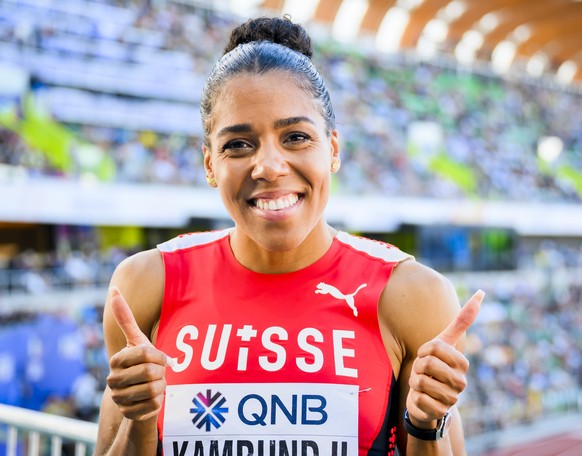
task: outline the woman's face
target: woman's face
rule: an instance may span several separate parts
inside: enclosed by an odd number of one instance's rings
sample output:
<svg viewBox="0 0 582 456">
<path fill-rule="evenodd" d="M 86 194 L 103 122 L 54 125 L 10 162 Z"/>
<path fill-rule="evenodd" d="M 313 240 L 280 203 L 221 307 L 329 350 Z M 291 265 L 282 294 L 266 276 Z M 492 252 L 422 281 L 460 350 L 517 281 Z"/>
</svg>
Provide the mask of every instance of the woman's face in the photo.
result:
<svg viewBox="0 0 582 456">
<path fill-rule="evenodd" d="M 226 83 L 216 101 L 212 116 L 208 148 L 203 147 L 206 172 L 215 179 L 223 201 L 236 226 L 236 235 L 269 251 L 287 251 L 299 247 L 308 237 L 315 238 L 327 231 L 323 215 L 329 194 L 331 161 L 339 156 L 337 133 L 327 136 L 325 120 L 320 113 L 318 104 L 305 90 L 301 89 L 289 74 L 281 72 L 272 72 L 262 75 L 245 74 L 236 76 Z"/>
</svg>

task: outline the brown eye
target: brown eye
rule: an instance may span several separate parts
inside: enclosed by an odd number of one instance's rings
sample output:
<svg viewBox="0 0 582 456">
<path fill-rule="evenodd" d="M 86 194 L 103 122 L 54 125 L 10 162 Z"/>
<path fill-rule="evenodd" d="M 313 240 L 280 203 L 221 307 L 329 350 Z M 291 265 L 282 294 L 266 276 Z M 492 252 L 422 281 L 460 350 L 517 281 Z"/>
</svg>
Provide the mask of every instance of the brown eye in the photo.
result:
<svg viewBox="0 0 582 456">
<path fill-rule="evenodd" d="M 306 134 L 298 132 L 294 132 L 287 136 L 286 141 L 287 142 L 289 142 L 293 144 L 299 144 L 304 142 L 310 139 L 310 137 Z"/>
<path fill-rule="evenodd" d="M 230 150 L 231 151 L 244 151 L 252 147 L 248 142 L 241 140 L 233 140 L 228 142 L 223 146 L 222 146 L 221 150 L 224 151 Z"/>
</svg>

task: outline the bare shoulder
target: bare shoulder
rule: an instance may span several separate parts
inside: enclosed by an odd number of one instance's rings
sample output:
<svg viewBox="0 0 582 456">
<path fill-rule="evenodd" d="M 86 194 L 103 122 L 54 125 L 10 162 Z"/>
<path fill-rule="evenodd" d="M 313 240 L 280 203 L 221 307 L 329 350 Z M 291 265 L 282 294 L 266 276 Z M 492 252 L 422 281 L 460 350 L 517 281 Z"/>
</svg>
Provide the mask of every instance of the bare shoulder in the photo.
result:
<svg viewBox="0 0 582 456">
<path fill-rule="evenodd" d="M 114 274 L 114 278 L 118 278 L 122 279 L 127 278 L 131 281 L 136 278 L 140 279 L 149 276 L 157 276 L 163 269 L 163 261 L 160 253 L 158 249 L 151 249 L 149 250 L 141 251 L 124 259 L 117 267 Z"/>
<path fill-rule="evenodd" d="M 142 332 L 151 338 L 152 333 L 158 322 L 163 298 L 165 277 L 163 261 L 160 253 L 156 248 L 138 253 L 127 258 L 120 263 L 114 272 L 110 282 L 111 286 L 117 286 L 127 302 Z M 104 328 L 107 346 L 110 355 L 124 346 L 124 338 L 111 313 L 108 299 L 105 307 L 104 318 Z"/>
<path fill-rule="evenodd" d="M 403 359 L 407 354 L 415 356 L 417 348 L 439 334 L 454 318 L 460 308 L 458 297 L 452 283 L 442 275 L 434 270 L 415 261 L 404 261 L 396 267 L 381 297 L 379 312 L 381 322 L 385 329 L 391 336 L 401 351 L 399 358 Z"/>
<path fill-rule="evenodd" d="M 111 285 L 117 287 L 127 302 L 142 332 L 152 339 L 151 334 L 159 319 L 164 289 L 164 269 L 162 257 L 157 248 L 138 253 L 124 260 L 118 265 L 111 278 Z M 123 416 L 111 396 L 111 391 L 108 386 L 104 392 L 101 404 L 98 437 L 94 455 L 107 455 L 116 437 L 123 422 Z M 109 358 L 125 347 L 127 342 L 112 313 L 109 295 L 104 310 L 103 324 L 106 348 Z"/>
</svg>

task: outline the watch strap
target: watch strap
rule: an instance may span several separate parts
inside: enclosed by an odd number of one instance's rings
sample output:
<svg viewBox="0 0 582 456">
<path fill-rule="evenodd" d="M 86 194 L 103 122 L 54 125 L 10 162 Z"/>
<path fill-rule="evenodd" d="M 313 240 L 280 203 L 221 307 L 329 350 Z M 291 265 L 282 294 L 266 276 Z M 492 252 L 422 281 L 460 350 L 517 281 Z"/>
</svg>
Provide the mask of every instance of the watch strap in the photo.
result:
<svg viewBox="0 0 582 456">
<path fill-rule="evenodd" d="M 404 427 L 407 433 L 418 439 L 428 441 L 435 441 L 439 440 L 445 436 L 448 428 L 447 424 L 449 420 L 449 412 L 437 423 L 437 427 L 434 429 L 421 429 L 413 425 L 409 417 L 408 411 L 409 410 L 405 409 L 404 414 Z"/>
</svg>

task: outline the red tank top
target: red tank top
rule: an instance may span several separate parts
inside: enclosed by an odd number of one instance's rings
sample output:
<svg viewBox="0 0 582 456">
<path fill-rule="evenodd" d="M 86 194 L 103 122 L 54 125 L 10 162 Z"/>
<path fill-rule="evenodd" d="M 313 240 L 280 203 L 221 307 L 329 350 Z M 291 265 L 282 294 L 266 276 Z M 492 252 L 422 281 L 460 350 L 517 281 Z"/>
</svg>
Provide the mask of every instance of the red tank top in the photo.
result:
<svg viewBox="0 0 582 456">
<path fill-rule="evenodd" d="M 245 269 L 234 257 L 229 244 L 229 230 L 182 235 L 158 246 L 165 264 L 165 291 L 156 346 L 174 359 L 175 365 L 166 371 L 167 391 L 158 426 L 165 456 L 312 456 L 393 455 L 396 447 L 397 397 L 392 367 L 383 345 L 378 323 L 378 300 L 395 265 L 411 256 L 387 244 L 339 232 L 324 256 L 306 268 L 286 274 L 261 274 Z"/>
</svg>

